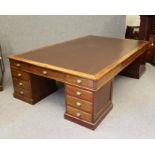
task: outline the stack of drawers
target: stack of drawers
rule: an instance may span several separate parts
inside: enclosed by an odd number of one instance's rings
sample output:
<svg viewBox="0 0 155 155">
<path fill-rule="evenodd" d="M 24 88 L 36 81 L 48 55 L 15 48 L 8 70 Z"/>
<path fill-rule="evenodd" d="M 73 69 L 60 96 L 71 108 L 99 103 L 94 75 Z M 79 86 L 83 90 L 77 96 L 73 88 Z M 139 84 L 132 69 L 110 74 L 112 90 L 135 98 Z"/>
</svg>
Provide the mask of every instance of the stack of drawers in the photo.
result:
<svg viewBox="0 0 155 155">
<path fill-rule="evenodd" d="M 66 113 L 72 116 L 76 119 L 89 122 L 92 122 L 93 103 L 93 92 L 82 88 L 83 87 L 93 87 L 93 82 L 91 80 L 81 79 L 74 77 L 68 77 L 67 80 L 68 82 L 72 84 L 73 85 L 67 84 L 66 85 Z"/>
<path fill-rule="evenodd" d="M 17 62 L 13 61 L 12 63 L 11 61 L 11 69 L 12 77 L 14 88 L 14 96 L 20 98 L 24 100 L 27 98 L 31 99 L 32 97 L 32 93 L 30 85 L 30 77 L 29 73 L 23 71 L 22 68 L 22 66 L 23 68 L 22 63 Z"/>
<path fill-rule="evenodd" d="M 56 74 L 53 74 L 53 71 L 47 71 L 40 67 L 34 66 L 24 63 L 12 60 L 10 60 L 11 67 L 12 77 L 14 88 L 14 97 L 18 98 L 31 104 L 37 103 L 40 100 L 57 90 L 56 85 L 56 81 L 48 78 L 49 77 L 52 75 L 58 77 L 58 74 L 54 72 Z"/>
<path fill-rule="evenodd" d="M 112 81 L 107 82 L 105 85 L 96 90 L 94 88 L 96 84 L 95 81 L 78 77 L 68 75 L 66 79 L 65 91 L 66 93 L 66 109 L 65 118 L 69 120 L 77 123 L 86 127 L 94 130 L 108 113 L 112 108 L 112 101 L 111 103 L 112 97 Z"/>
</svg>

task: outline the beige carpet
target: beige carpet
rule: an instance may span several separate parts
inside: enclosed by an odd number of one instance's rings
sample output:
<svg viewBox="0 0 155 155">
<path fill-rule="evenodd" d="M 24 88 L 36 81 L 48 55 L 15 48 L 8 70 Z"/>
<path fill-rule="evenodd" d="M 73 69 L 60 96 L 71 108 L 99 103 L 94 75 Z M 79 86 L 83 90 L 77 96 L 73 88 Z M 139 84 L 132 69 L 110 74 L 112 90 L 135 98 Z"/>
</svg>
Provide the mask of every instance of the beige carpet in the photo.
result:
<svg viewBox="0 0 155 155">
<path fill-rule="evenodd" d="M 155 138 L 155 67 L 147 63 L 145 73 L 140 80 L 119 76 L 116 77 L 114 82 L 113 101 L 114 108 L 113 109 L 102 122 L 96 130 L 94 131 L 88 129 L 68 121 L 63 118 L 65 110 L 64 93 L 63 88 L 59 89 L 56 93 L 52 94 L 46 98 L 33 106 L 12 97 L 13 90 L 9 74 L 7 74 L 5 82 L 5 90 L 2 92 L 0 92 L 0 138 Z"/>
</svg>

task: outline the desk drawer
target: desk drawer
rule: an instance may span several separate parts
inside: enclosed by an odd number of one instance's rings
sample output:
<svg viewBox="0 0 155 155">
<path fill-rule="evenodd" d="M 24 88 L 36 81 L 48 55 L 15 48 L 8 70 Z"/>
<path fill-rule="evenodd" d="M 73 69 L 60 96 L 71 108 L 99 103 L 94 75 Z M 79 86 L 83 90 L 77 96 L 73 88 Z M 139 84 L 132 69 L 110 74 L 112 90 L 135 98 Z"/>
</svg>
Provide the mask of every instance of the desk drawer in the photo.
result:
<svg viewBox="0 0 155 155">
<path fill-rule="evenodd" d="M 68 105 L 69 105 L 79 109 L 80 110 L 82 110 L 86 112 L 91 113 L 92 111 L 93 104 L 87 101 L 82 100 L 75 97 L 73 97 L 68 95 L 66 96 L 67 104 Z"/>
<path fill-rule="evenodd" d="M 26 89 L 28 90 L 26 90 L 21 88 L 15 87 L 14 88 L 15 94 L 25 97 L 32 98 L 32 94 L 31 90 Z"/>
<path fill-rule="evenodd" d="M 66 75 L 66 81 L 71 84 L 83 87 L 93 89 L 93 80 L 86 79 L 79 77 L 70 75 Z"/>
<path fill-rule="evenodd" d="M 30 85 L 29 81 L 22 80 L 17 78 L 13 77 L 13 81 L 14 87 L 17 87 L 25 89 L 30 89 Z"/>
<path fill-rule="evenodd" d="M 20 70 L 30 73 L 45 77 L 50 78 L 64 82 L 65 80 L 65 73 L 60 72 L 58 71 L 47 69 L 42 67 L 29 64 L 20 62 L 18 61 L 10 60 L 10 63 L 13 70 L 20 71 Z"/>
<path fill-rule="evenodd" d="M 92 121 L 92 115 L 90 114 L 77 109 L 69 106 L 67 106 L 66 111 L 67 109 L 67 113 L 79 119 L 84 120 L 90 122 Z"/>
<path fill-rule="evenodd" d="M 90 91 L 84 90 L 77 87 L 69 86 L 71 85 L 66 85 L 66 89 L 67 95 L 68 95 L 80 98 L 81 99 L 82 99 L 92 102 L 93 100 L 93 93 Z"/>
<path fill-rule="evenodd" d="M 12 67 L 16 69 L 21 69 L 25 68 L 26 64 L 18 61 L 10 60 L 10 63 L 11 67 Z"/>
<path fill-rule="evenodd" d="M 33 74 L 34 74 L 48 78 L 50 78 L 61 81 L 64 81 L 65 77 L 65 74 L 57 71 L 46 69 L 45 69 L 41 67 L 30 65 L 28 65 L 25 69 L 25 71 L 27 71 Z"/>
<path fill-rule="evenodd" d="M 12 76 L 17 78 L 20 79 L 25 80 L 29 80 L 30 78 L 29 74 L 20 70 L 12 69 L 11 68 Z"/>
</svg>

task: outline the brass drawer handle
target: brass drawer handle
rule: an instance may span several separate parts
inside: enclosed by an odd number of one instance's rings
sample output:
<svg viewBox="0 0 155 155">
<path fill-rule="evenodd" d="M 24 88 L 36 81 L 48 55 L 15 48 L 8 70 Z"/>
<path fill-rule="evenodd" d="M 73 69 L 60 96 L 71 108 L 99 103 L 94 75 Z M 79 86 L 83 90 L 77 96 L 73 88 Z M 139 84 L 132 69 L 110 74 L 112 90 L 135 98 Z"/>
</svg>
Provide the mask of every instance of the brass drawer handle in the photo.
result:
<svg viewBox="0 0 155 155">
<path fill-rule="evenodd" d="M 77 117 L 80 117 L 81 115 L 78 111 L 76 114 Z"/>
<path fill-rule="evenodd" d="M 22 66 L 18 63 L 15 65 L 18 67 Z"/>
<path fill-rule="evenodd" d="M 20 94 L 23 95 L 25 93 L 22 91 L 20 91 Z"/>
<path fill-rule="evenodd" d="M 81 94 L 81 92 L 77 91 L 76 94 L 78 96 L 82 95 Z"/>
<path fill-rule="evenodd" d="M 80 102 L 76 102 L 76 104 L 79 108 L 82 104 Z"/>
<path fill-rule="evenodd" d="M 42 73 L 45 75 L 47 75 L 48 72 L 44 70 Z"/>
<path fill-rule="evenodd" d="M 79 84 L 83 83 L 82 82 L 82 80 L 78 79 L 76 82 Z"/>
<path fill-rule="evenodd" d="M 19 86 L 23 86 L 23 83 L 21 82 L 19 82 Z"/>
<path fill-rule="evenodd" d="M 17 76 L 20 77 L 23 75 L 20 73 L 18 73 Z"/>
</svg>

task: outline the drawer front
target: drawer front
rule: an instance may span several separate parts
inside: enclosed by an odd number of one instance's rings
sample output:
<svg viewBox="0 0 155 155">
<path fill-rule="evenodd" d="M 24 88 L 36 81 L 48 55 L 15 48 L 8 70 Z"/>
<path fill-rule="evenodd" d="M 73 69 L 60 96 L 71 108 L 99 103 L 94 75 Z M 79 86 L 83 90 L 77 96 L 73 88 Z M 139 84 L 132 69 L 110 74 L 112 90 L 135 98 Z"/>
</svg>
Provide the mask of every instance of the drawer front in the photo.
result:
<svg viewBox="0 0 155 155">
<path fill-rule="evenodd" d="M 30 78 L 29 74 L 20 70 L 12 69 L 11 70 L 12 76 L 17 78 L 20 79 L 25 80 L 29 80 Z"/>
<path fill-rule="evenodd" d="M 66 85 L 66 91 L 67 95 L 68 95 L 80 98 L 81 99 L 82 99 L 92 102 L 93 100 L 93 93 L 90 91 L 84 90 L 77 87 L 69 86 L 71 85 Z"/>
<path fill-rule="evenodd" d="M 91 113 L 92 111 L 93 104 L 87 101 L 82 100 L 75 97 L 74 97 L 67 95 L 66 100 L 67 98 L 67 105 L 69 105 L 79 109 L 79 110 L 83 110 L 83 111 Z"/>
<path fill-rule="evenodd" d="M 30 89 L 30 85 L 29 81 L 27 81 L 16 78 L 13 77 L 13 81 L 14 87 L 17 87 L 25 89 Z"/>
<path fill-rule="evenodd" d="M 22 69 L 25 68 L 26 64 L 18 61 L 10 60 L 10 64 L 12 68 L 18 69 Z"/>
<path fill-rule="evenodd" d="M 79 77 L 68 75 L 66 75 L 66 81 L 71 84 L 74 85 L 82 87 L 87 88 L 93 89 L 93 80 L 86 79 Z"/>
<path fill-rule="evenodd" d="M 25 63 L 20 62 L 12 60 L 10 60 L 10 62 L 12 69 L 20 71 L 20 70 L 30 73 L 45 77 L 50 78 L 64 82 L 65 80 L 65 73 L 60 72 L 58 71 L 47 69 L 33 65 L 32 65 Z"/>
<path fill-rule="evenodd" d="M 26 89 L 28 90 L 26 90 L 21 88 L 15 87 L 14 88 L 15 94 L 25 97 L 32 98 L 32 95 L 31 90 Z"/>
<path fill-rule="evenodd" d="M 27 71 L 32 73 L 38 75 L 45 77 L 50 78 L 57 80 L 62 81 L 64 82 L 65 78 L 65 74 L 63 73 L 61 73 L 57 71 L 46 69 L 39 67 L 35 66 L 31 66 L 31 67 L 26 68 Z"/>
<path fill-rule="evenodd" d="M 67 105 L 66 111 L 67 109 L 67 113 L 79 119 L 84 120 L 90 122 L 92 121 L 92 115 L 88 113 L 84 112 L 72 107 L 68 106 Z"/>
</svg>

